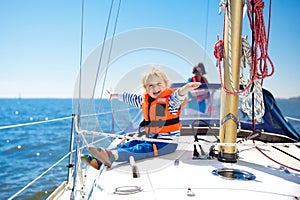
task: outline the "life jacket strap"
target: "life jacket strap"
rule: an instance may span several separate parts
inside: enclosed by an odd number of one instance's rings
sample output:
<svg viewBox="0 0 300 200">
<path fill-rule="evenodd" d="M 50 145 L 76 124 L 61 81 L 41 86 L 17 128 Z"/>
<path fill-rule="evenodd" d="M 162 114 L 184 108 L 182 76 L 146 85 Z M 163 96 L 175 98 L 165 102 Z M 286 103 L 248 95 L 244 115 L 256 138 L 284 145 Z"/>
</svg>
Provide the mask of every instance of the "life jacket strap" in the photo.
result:
<svg viewBox="0 0 300 200">
<path fill-rule="evenodd" d="M 167 126 L 179 123 L 180 121 L 179 122 L 179 117 L 177 118 L 175 118 L 164 121 L 163 120 L 149 121 L 144 120 L 140 123 L 140 127 L 147 127 L 145 126 L 153 127 L 157 127 L 162 128 L 163 126 Z"/>
</svg>

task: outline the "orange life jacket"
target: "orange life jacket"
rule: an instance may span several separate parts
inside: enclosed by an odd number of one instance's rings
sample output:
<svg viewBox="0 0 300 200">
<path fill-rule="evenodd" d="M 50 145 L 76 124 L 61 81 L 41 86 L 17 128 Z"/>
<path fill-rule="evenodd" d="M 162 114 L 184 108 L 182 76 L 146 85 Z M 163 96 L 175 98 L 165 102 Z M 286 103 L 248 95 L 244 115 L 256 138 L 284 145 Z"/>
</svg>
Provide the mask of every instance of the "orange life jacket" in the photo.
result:
<svg viewBox="0 0 300 200">
<path fill-rule="evenodd" d="M 149 104 L 149 97 L 151 97 L 147 94 L 144 95 L 144 100 L 142 104 L 142 109 L 144 117 L 144 121 L 141 124 L 141 126 L 144 126 L 147 134 L 152 133 L 157 134 L 162 133 L 166 133 L 175 131 L 180 130 L 181 126 L 181 124 L 179 120 L 179 116 L 181 112 L 181 107 L 185 105 L 186 103 L 186 98 L 185 100 L 181 105 L 178 111 L 175 115 L 170 113 L 168 108 L 170 95 L 176 90 L 174 89 L 167 89 L 164 91 L 155 99 Z"/>
</svg>

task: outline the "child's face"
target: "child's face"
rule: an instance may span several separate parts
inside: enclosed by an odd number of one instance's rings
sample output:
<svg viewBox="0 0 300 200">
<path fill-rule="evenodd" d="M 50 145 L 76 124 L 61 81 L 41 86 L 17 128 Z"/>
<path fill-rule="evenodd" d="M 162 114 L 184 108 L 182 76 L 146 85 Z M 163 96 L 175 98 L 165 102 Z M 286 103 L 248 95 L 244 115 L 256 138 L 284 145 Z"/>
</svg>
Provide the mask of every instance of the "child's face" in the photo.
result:
<svg viewBox="0 0 300 200">
<path fill-rule="evenodd" d="M 167 89 L 167 85 L 166 84 L 163 80 L 156 76 L 151 76 L 153 77 L 150 77 L 147 84 L 146 83 L 146 88 L 145 88 L 147 93 L 153 98 L 155 99 L 156 98 L 166 89 Z"/>
</svg>

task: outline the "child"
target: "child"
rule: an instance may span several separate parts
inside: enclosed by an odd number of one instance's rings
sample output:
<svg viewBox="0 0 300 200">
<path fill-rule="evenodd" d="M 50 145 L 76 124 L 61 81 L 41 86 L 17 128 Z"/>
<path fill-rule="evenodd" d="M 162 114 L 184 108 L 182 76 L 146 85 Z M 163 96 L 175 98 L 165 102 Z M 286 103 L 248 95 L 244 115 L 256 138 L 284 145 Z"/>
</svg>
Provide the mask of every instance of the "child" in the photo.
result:
<svg viewBox="0 0 300 200">
<path fill-rule="evenodd" d="M 180 111 L 185 102 L 186 97 L 185 97 L 188 92 L 197 88 L 202 84 L 199 82 L 194 82 L 188 83 L 180 88 L 176 89 L 170 89 L 170 84 L 169 80 L 164 72 L 158 68 L 152 68 L 149 73 L 145 74 L 142 78 L 142 85 L 145 91 L 145 95 L 140 95 L 124 92 L 120 94 L 113 93 L 109 91 L 110 96 L 109 100 L 116 98 L 124 102 L 142 109 L 144 117 L 144 121 L 139 125 L 144 127 L 148 138 L 152 138 L 164 140 L 171 140 L 175 141 L 180 135 L 181 124 L 179 120 Z M 158 156 L 171 153 L 175 151 L 178 145 L 176 142 L 169 143 L 165 142 L 138 140 L 132 140 L 111 149 L 97 148 L 94 146 L 89 146 L 88 150 L 92 155 L 83 155 L 82 160 L 95 168 L 99 170 L 102 163 L 110 168 L 112 164 L 116 160 L 120 162 L 129 161 L 129 156 L 134 156 L 135 160 L 137 160 L 149 157 Z"/>
</svg>

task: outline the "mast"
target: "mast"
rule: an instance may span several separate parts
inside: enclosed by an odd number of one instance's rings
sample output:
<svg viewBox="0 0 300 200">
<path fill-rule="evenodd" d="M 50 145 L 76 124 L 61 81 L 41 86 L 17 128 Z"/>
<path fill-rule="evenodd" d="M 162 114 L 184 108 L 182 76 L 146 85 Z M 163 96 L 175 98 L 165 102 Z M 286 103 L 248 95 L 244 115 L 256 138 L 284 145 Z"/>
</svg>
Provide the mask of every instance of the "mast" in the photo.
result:
<svg viewBox="0 0 300 200">
<path fill-rule="evenodd" d="M 225 15 L 224 47 L 224 57 L 223 61 L 224 71 L 224 78 L 223 76 L 224 83 L 224 87 L 233 93 L 235 89 L 239 90 L 240 59 L 241 51 L 241 42 L 242 22 L 242 18 L 243 0 L 232 0 L 228 6 L 229 10 L 228 14 Z M 238 116 L 238 95 L 225 92 L 226 91 L 222 90 L 221 114 L 220 123 L 221 125 L 219 135 L 221 143 L 235 143 L 237 138 Z M 235 146 L 220 146 L 218 154 L 218 160 L 224 162 L 235 163 L 237 160 L 237 151 Z"/>
</svg>

